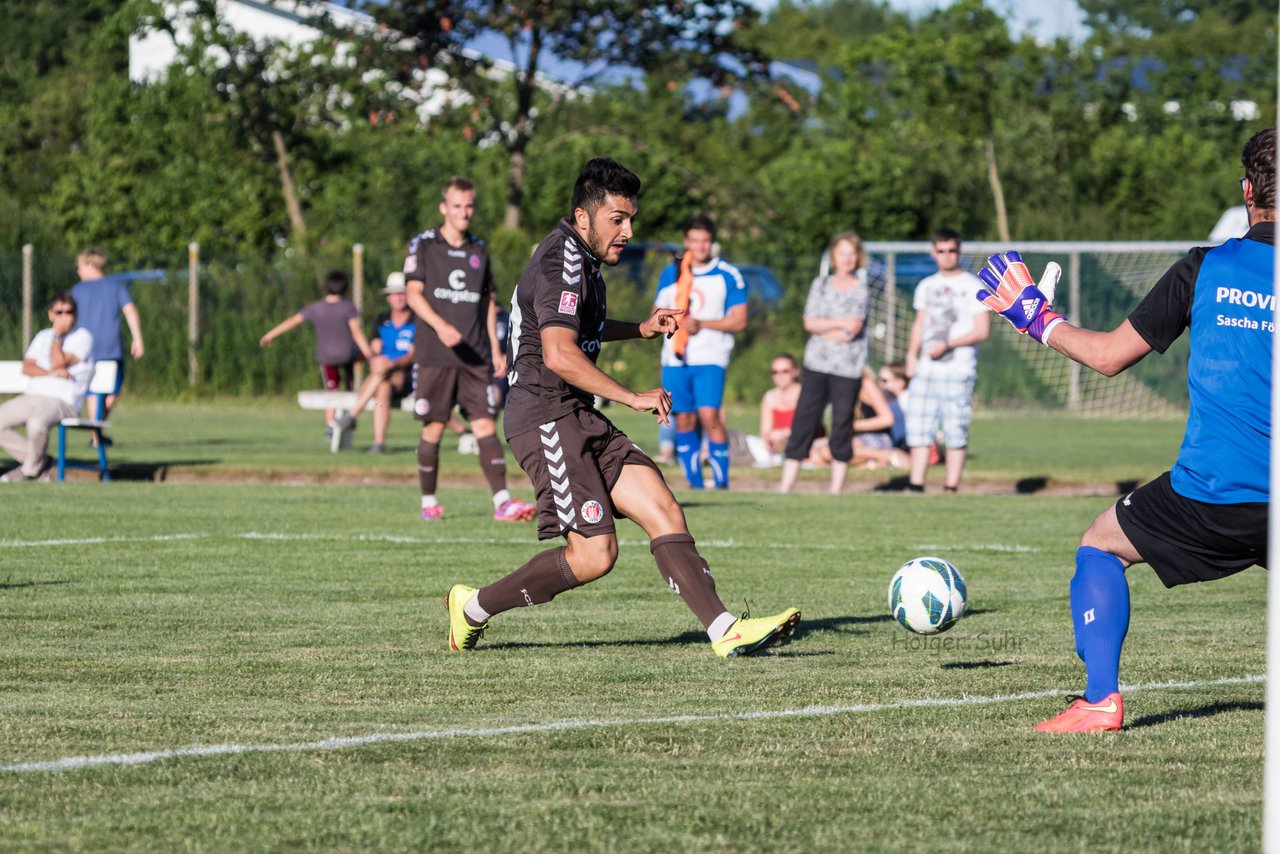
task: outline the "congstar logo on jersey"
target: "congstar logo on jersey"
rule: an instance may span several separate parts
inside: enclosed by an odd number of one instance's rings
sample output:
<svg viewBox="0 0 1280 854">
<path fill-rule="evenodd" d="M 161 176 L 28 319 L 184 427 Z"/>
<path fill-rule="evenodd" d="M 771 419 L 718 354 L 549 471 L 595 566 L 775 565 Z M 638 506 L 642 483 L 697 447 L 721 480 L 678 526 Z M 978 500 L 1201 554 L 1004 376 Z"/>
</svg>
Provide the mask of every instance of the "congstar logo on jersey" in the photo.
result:
<svg viewBox="0 0 1280 854">
<path fill-rule="evenodd" d="M 436 299 L 453 303 L 477 303 L 480 299 L 479 293 L 462 290 L 453 290 L 445 288 L 438 288 L 433 291 L 433 295 Z"/>
</svg>

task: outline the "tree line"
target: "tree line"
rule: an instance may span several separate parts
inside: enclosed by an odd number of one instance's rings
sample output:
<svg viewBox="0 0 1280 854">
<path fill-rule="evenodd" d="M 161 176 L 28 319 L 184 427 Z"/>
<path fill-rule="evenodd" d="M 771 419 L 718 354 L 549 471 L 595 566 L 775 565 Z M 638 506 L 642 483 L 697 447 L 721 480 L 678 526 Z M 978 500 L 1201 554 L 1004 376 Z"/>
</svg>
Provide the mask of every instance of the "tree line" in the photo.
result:
<svg viewBox="0 0 1280 854">
<path fill-rule="evenodd" d="M 690 212 L 709 212 L 721 222 L 725 249 L 750 260 L 813 253 L 834 233 L 852 227 L 873 239 L 921 239 L 943 222 L 984 239 L 1176 239 L 1206 234 L 1223 208 L 1237 202 L 1238 150 L 1250 133 L 1275 121 L 1274 8 L 1256 0 L 1082 0 L 1090 35 L 1080 44 L 1018 36 L 984 0 L 963 0 L 913 19 L 872 0 L 783 1 L 763 17 L 747 2 L 512 3 L 393 0 L 363 6 L 384 26 L 358 29 L 317 18 L 327 36 L 302 49 L 252 42 L 222 25 L 214 0 L 194 2 L 192 36 L 163 80 L 137 85 L 128 78 L 128 38 L 135 30 L 172 28 L 171 5 L 142 0 L 89 0 L 76 4 L 13 0 L 0 8 L 0 247 L 31 243 L 53 252 L 99 243 L 121 258 L 168 257 L 193 239 L 217 256 L 346 250 L 355 242 L 392 253 L 434 219 L 440 181 L 454 173 L 470 174 L 482 187 L 476 228 L 504 247 L 527 246 L 565 213 L 571 179 L 588 156 L 612 154 L 643 177 L 641 236 L 671 240 Z M 500 74 L 464 48 L 483 29 L 510 40 L 519 57 L 514 70 Z M 426 120 L 413 111 L 426 67 L 455 80 L 453 104 Z M 580 62 L 575 86 L 540 85 L 537 75 L 551 56 Z M 812 69 L 822 84 L 816 92 L 766 72 L 772 59 Z M 623 66 L 635 71 L 622 81 L 600 72 Z"/>
</svg>

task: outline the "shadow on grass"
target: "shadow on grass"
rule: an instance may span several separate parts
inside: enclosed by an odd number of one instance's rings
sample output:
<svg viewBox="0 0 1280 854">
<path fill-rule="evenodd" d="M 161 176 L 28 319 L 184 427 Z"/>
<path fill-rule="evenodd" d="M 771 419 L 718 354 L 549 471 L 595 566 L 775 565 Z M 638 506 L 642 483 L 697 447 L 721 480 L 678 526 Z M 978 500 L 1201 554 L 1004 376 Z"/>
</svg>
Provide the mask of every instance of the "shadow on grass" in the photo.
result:
<svg viewBox="0 0 1280 854">
<path fill-rule="evenodd" d="M 766 502 L 759 499 L 752 500 L 724 501 L 717 501 L 713 503 L 700 501 L 696 498 L 687 498 L 685 493 L 679 493 L 677 498 L 682 508 L 688 509 L 711 506 L 716 507 L 750 507 L 758 509 L 768 506 Z"/>
<path fill-rule="evenodd" d="M 0 583 L 0 590 L 10 590 L 43 586 L 52 586 L 73 583 L 68 579 L 56 579 L 56 580 L 13 582 L 5 581 Z"/>
<path fill-rule="evenodd" d="M 197 459 L 193 460 L 175 460 L 153 463 L 134 463 L 112 464 L 110 468 L 111 480 L 116 481 L 149 481 L 160 482 L 166 480 L 171 467 L 181 468 L 218 465 L 226 461 L 213 459 Z"/>
<path fill-rule="evenodd" d="M 630 647 L 654 647 L 707 644 L 707 635 L 700 631 L 689 631 L 668 638 L 561 642 L 556 643 L 515 641 L 485 642 L 483 647 L 494 650 L 511 649 L 552 649 Z M 874 624 L 893 623 L 893 618 L 888 613 L 871 616 L 846 616 L 817 619 L 801 619 L 791 639 L 792 642 L 803 640 L 808 634 L 828 631 L 860 634 L 867 632 L 862 627 Z M 784 650 L 788 654 L 818 654 L 804 652 L 787 646 L 772 651 Z M 967 666 L 1000 666 L 1014 662 L 983 663 L 979 662 Z M 997 609 L 984 609 L 969 612 L 969 614 L 990 613 Z"/>
<path fill-rule="evenodd" d="M 953 670 L 963 670 L 982 669 L 1016 665 L 1016 662 L 1010 661 L 970 661 L 968 662 L 951 662 L 940 665 L 940 669 Z"/>
<path fill-rule="evenodd" d="M 1217 702 L 1194 709 L 1179 710 L 1142 717 L 1126 725 L 1126 729 L 1135 729 L 1160 725 L 1183 719 L 1206 718 L 1220 714 L 1238 711 L 1264 711 L 1264 703 L 1260 701 L 1231 701 L 1227 702 Z"/>
</svg>

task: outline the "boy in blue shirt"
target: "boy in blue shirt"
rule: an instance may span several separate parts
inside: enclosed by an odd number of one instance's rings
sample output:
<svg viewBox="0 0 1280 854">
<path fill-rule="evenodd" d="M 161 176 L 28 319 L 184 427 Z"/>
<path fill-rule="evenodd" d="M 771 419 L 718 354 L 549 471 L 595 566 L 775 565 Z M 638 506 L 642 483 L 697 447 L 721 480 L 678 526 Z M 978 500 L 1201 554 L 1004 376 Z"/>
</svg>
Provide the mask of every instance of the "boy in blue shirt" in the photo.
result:
<svg viewBox="0 0 1280 854">
<path fill-rule="evenodd" d="M 123 314 L 131 334 L 130 354 L 134 360 L 141 359 L 145 353 L 138 312 L 124 281 L 105 276 L 107 257 L 102 249 L 90 246 L 77 255 L 77 271 L 80 281 L 70 290 L 78 308 L 77 327 L 89 330 L 93 340 L 93 358 L 95 362 L 113 361 L 117 364 L 115 391 L 105 396 L 93 394 L 85 395 L 89 416 L 105 420 L 118 397 L 125 373 L 125 366 L 119 319 Z"/>
</svg>

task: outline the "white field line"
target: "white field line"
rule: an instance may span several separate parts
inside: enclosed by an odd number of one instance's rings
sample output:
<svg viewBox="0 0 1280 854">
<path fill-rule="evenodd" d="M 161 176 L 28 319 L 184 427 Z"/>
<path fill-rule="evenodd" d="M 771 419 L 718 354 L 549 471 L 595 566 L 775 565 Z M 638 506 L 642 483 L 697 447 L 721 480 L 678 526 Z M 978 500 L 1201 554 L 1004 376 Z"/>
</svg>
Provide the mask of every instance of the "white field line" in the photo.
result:
<svg viewBox="0 0 1280 854">
<path fill-rule="evenodd" d="M 207 757 L 261 753 L 323 751 L 361 747 L 374 744 L 457 738 L 483 738 L 580 730 L 595 728 L 769 720 L 788 718 L 812 718 L 903 709 L 975 706 L 1063 696 L 1063 691 L 1055 689 L 1015 694 L 911 699 L 887 703 L 844 706 L 809 706 L 797 709 L 769 710 L 703 715 L 681 715 L 614 720 L 584 719 L 495 727 L 471 727 L 338 737 L 305 742 L 265 744 L 227 744 L 168 749 L 134 753 L 67 757 L 54 760 L 0 764 L 0 773 L 60 772 L 103 766 L 132 766 L 179 758 Z M 1120 686 L 1123 692 L 1193 688 L 1265 682 L 1263 674 L 1198 681 L 1171 681 Z"/>
<path fill-rule="evenodd" d="M 532 546 L 538 544 L 531 538 L 466 537 L 461 536 L 420 537 L 401 535 L 245 532 L 229 534 L 194 533 L 138 537 L 99 537 L 40 540 L 0 540 L 0 548 L 22 548 L 52 546 L 71 546 L 198 539 L 224 536 L 237 539 L 275 541 L 383 542 L 399 544 Z M 727 539 L 706 539 L 697 541 L 702 548 L 801 551 L 848 550 L 849 544 L 830 543 L 750 543 Z M 918 544 L 909 546 L 910 551 L 925 554 L 932 552 L 1000 552 L 1031 553 L 1041 551 L 1036 547 L 1013 544 Z M 648 546 L 647 540 L 619 539 L 620 544 L 627 547 Z"/>
<path fill-rule="evenodd" d="M 196 533 L 192 534 L 181 534 L 129 537 L 97 537 L 73 539 L 27 540 L 0 540 L 0 548 L 19 548 L 53 546 L 106 544 L 140 542 L 156 542 L 199 539 L 209 536 L 205 534 Z"/>
</svg>

